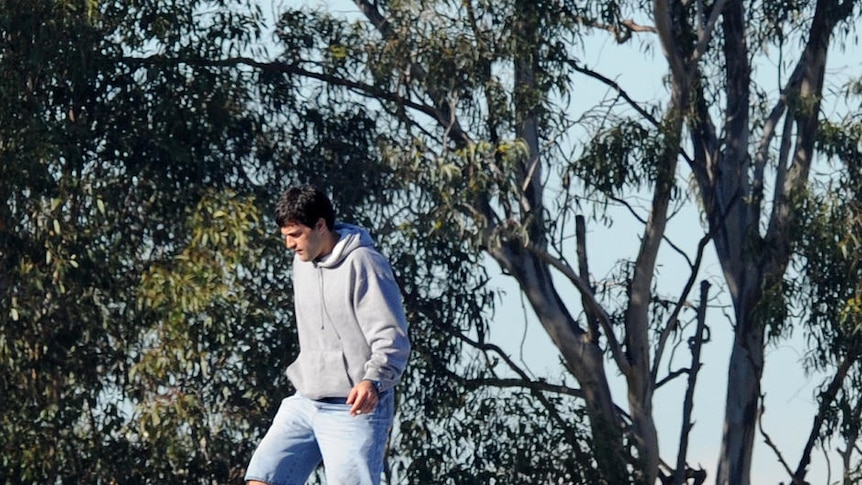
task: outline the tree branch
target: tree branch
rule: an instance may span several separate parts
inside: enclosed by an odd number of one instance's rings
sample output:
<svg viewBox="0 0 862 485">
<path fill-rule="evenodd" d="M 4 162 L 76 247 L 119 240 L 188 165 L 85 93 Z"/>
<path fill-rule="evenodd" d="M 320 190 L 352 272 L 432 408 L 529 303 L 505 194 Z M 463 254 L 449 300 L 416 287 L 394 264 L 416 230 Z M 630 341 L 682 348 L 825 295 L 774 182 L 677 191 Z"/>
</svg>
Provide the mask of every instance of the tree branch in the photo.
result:
<svg viewBox="0 0 862 485">
<path fill-rule="evenodd" d="M 765 412 L 765 408 L 763 404 L 764 396 L 761 395 L 761 404 L 757 419 L 760 432 L 764 439 L 764 441 L 773 451 L 775 453 L 778 460 L 787 473 L 787 474 L 793 476 L 790 468 L 775 444 L 771 439 L 771 438 L 765 431 L 763 427 L 762 416 Z"/>
<path fill-rule="evenodd" d="M 482 386 L 492 386 L 500 388 L 521 388 L 528 389 L 542 404 L 549 413 L 566 432 L 567 437 L 574 446 L 577 442 L 575 436 L 569 430 L 567 422 L 542 392 L 552 392 L 582 399 L 586 396 L 581 390 L 562 385 L 556 385 L 541 381 L 533 381 L 499 346 L 485 342 L 480 342 L 472 339 L 459 330 L 438 325 L 444 331 L 455 335 L 458 339 L 474 348 L 483 352 L 491 351 L 498 355 L 520 379 L 502 378 L 467 378 L 444 367 L 444 372 L 454 380 L 471 389 L 476 389 Z M 632 421 L 628 414 L 622 409 L 614 405 L 615 410 L 621 418 L 628 422 Z"/>
<path fill-rule="evenodd" d="M 652 371 L 652 378 L 654 382 L 657 377 L 658 369 L 661 361 L 666 343 L 670 336 L 677 327 L 679 315 L 698 275 L 699 269 L 702 262 L 706 246 L 712 238 L 713 230 L 699 240 L 698 246 L 694 263 L 690 267 L 690 274 L 687 280 L 667 323 L 661 332 L 657 346 Z"/>
<path fill-rule="evenodd" d="M 703 21 L 703 0 L 697 0 L 697 11 L 698 17 L 697 34 L 698 40 L 691 60 L 696 64 L 705 52 L 710 40 L 712 37 L 712 33 L 728 0 L 717 0 L 713 6 L 709 19 L 704 26 Z"/>
<path fill-rule="evenodd" d="M 589 266 L 586 251 L 586 235 L 585 220 L 582 215 L 577 215 L 575 219 L 576 233 L 576 251 L 578 259 L 578 265 L 581 278 L 585 281 L 589 281 Z M 598 343 L 600 328 L 600 316 L 595 314 L 591 311 L 587 310 L 586 315 L 588 326 L 588 332 L 587 337 L 591 343 Z M 587 303 L 582 296 L 582 304 L 585 309 L 589 308 Z M 591 285 L 591 295 L 595 293 Z"/>
<path fill-rule="evenodd" d="M 450 105 L 446 92 L 438 89 L 429 89 L 426 83 L 427 79 L 427 73 L 423 67 L 415 63 L 411 63 L 409 67 L 411 79 L 414 79 L 425 86 L 425 91 L 435 105 L 433 109 L 434 117 L 438 124 L 451 134 L 461 148 L 473 142 L 461 126 L 454 109 Z M 377 30 L 385 40 L 390 41 L 398 38 L 391 24 L 377 8 L 377 4 L 366 0 L 353 0 L 359 9 Z"/>
<path fill-rule="evenodd" d="M 543 249 L 531 243 L 527 243 L 526 248 L 540 259 L 561 272 L 575 286 L 582 296 L 586 311 L 594 315 L 598 320 L 607 337 L 612 355 L 623 373 L 629 373 L 631 369 L 626 357 L 613 331 L 610 317 L 596 299 L 588 282 L 579 275 L 568 265 L 549 254 Z"/>
<path fill-rule="evenodd" d="M 704 338 L 707 303 L 710 284 L 705 280 L 701 282 L 700 301 L 697 317 L 697 329 L 694 336 L 690 341 L 691 359 L 691 364 L 683 406 L 683 417 L 677 456 L 677 463 L 675 475 L 675 484 L 683 485 L 685 479 L 687 450 L 689 434 L 693 426 L 691 419 L 694 403 L 694 394 L 698 373 L 701 367 L 700 358 Z"/>
<path fill-rule="evenodd" d="M 630 19 L 620 21 L 618 25 L 608 24 L 580 15 L 576 14 L 564 4 L 562 8 L 563 13 L 571 20 L 580 25 L 606 31 L 612 34 L 617 43 L 621 44 L 626 42 L 631 38 L 633 33 L 656 33 L 655 27 L 641 25 Z"/>
<path fill-rule="evenodd" d="M 830 38 L 837 23 L 843 20 L 853 12 L 856 2 L 835 0 L 818 0 L 809 32 L 808 40 L 791 77 L 791 81 L 798 79 L 798 84 L 793 84 L 794 90 L 786 93 L 792 96 L 791 105 L 796 131 L 796 141 L 792 160 L 788 168 L 786 179 L 783 184 L 776 184 L 776 194 L 766 235 L 767 241 L 772 242 L 779 240 L 789 229 L 793 221 L 792 197 L 798 190 L 802 190 L 807 182 L 813 157 L 828 50 Z M 773 258 L 775 264 L 783 264 L 782 260 Z"/>
<path fill-rule="evenodd" d="M 232 67 L 245 66 L 254 68 L 264 72 L 299 76 L 320 81 L 329 85 L 344 87 L 361 96 L 394 103 L 399 105 L 422 113 L 438 121 L 443 128 L 455 134 L 454 138 L 462 144 L 473 143 L 467 134 L 450 125 L 451 118 L 441 120 L 441 114 L 439 110 L 426 104 L 418 103 L 400 94 L 385 90 L 376 86 L 309 70 L 298 65 L 278 62 L 262 62 L 250 58 L 238 57 L 224 59 L 184 58 L 164 56 L 158 53 L 150 56 L 140 57 L 123 56 L 118 61 L 134 67 L 146 66 L 185 65 L 201 67 Z"/>
<path fill-rule="evenodd" d="M 585 67 L 581 66 L 574 60 L 567 60 L 568 63 L 575 71 L 597 80 L 608 87 L 619 95 L 632 108 L 655 128 L 661 128 L 661 122 L 639 104 L 616 82 L 606 77 L 599 73 Z M 681 145 L 679 148 L 679 155 L 683 157 L 690 166 L 693 162 L 691 157 Z"/>
<path fill-rule="evenodd" d="M 807 468 L 811 460 L 811 454 L 830 406 L 841 388 L 850 368 L 858 361 L 859 355 L 856 351 L 856 346 L 853 346 L 839 366 L 826 390 L 820 393 L 818 412 L 814 419 L 809 435 L 796 470 L 792 475 L 793 480 L 792 484 L 803 483 L 807 472 Z"/>
</svg>

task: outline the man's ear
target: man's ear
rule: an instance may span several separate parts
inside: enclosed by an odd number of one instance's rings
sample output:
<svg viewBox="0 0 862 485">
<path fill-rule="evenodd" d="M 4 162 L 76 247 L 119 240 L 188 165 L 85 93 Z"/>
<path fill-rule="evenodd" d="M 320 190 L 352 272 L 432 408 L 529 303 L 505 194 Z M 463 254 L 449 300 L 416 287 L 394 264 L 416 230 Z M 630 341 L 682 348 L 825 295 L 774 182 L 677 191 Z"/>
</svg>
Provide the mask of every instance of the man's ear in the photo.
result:
<svg viewBox="0 0 862 485">
<path fill-rule="evenodd" d="M 316 224 L 315 225 L 315 229 L 318 230 L 324 230 L 326 227 L 326 223 L 324 218 L 319 218 Z"/>
</svg>

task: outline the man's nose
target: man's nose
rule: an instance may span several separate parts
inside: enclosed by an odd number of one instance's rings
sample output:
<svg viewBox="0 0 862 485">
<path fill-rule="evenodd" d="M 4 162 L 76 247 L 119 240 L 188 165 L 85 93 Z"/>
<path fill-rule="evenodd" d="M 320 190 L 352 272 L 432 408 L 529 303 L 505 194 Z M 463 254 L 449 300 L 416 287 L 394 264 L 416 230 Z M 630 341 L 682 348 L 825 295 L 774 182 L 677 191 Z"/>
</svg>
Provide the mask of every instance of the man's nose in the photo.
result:
<svg viewBox="0 0 862 485">
<path fill-rule="evenodd" d="M 285 236 L 285 244 L 287 248 L 293 250 L 296 246 L 296 244 L 295 239 L 289 236 Z"/>
</svg>

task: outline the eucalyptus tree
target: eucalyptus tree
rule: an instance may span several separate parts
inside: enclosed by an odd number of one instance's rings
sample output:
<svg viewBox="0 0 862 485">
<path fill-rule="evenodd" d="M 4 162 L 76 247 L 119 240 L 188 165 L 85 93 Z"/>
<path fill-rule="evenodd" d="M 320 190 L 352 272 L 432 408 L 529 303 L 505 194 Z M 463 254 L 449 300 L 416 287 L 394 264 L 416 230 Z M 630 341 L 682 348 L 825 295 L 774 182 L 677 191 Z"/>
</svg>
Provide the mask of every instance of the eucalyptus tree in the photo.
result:
<svg viewBox="0 0 862 485">
<path fill-rule="evenodd" d="M 408 197 L 400 220 L 419 236 L 411 242 L 424 248 L 460 240 L 465 248 L 488 255 L 517 283 L 580 390 L 524 379 L 518 382 L 472 375 L 450 364 L 453 376 L 470 385 L 524 386 L 552 415 L 564 418 L 546 396 L 572 395 L 581 400 L 590 431 L 590 457 L 605 483 L 704 482 L 703 473 L 688 466 L 683 445 L 669 467 L 661 459 L 653 406 L 654 391 L 670 378 L 687 375 L 694 386 L 704 317 L 699 311 L 694 332 L 680 324 L 706 244 L 712 241 L 732 304 L 733 333 L 723 436 L 716 481 L 722 484 L 749 484 L 767 337 L 781 338 L 787 326 L 785 275 L 798 244 L 802 196 L 808 188 L 816 154 L 822 103 L 831 93 L 825 87 L 828 55 L 856 25 L 860 11 L 856 2 L 828 0 L 814 2 L 656 1 L 650 4 L 617 2 L 355 1 L 359 17 L 345 21 L 321 12 L 287 11 L 280 29 L 284 58 L 266 68 L 303 83 L 320 83 L 327 94 L 348 93 L 365 99 L 380 116 L 375 127 L 381 155 L 394 167 Z M 608 75 L 588 69 L 577 58 L 584 34 L 599 29 L 637 50 L 635 39 L 660 46 L 666 63 L 667 99 L 639 105 Z M 626 257 L 617 275 L 622 291 L 604 290 L 591 279 L 583 216 L 602 209 L 587 202 L 596 196 L 639 212 L 629 196 L 646 192 L 650 201 L 638 214 L 642 222 L 637 253 Z M 704 238 L 688 259 L 692 274 L 678 295 L 655 287 L 658 252 L 666 245 L 667 221 L 680 204 L 696 204 L 702 212 Z M 600 104 L 580 118 L 570 115 L 566 102 L 587 79 L 602 82 L 616 95 L 615 102 Z M 659 375 L 668 341 L 693 337 L 693 363 L 669 375 Z M 455 335 L 498 362 L 509 362 L 486 341 L 482 325 Z M 608 383 L 609 365 L 624 378 L 627 390 L 626 414 L 613 401 Z M 777 94 L 757 80 L 771 52 L 779 52 Z M 587 127 L 587 142 L 568 137 L 573 126 Z M 297 19 L 314 19 L 316 28 L 302 29 Z M 573 288 L 580 297 L 564 299 L 565 288 Z M 681 443 L 693 423 L 684 420 Z"/>
<path fill-rule="evenodd" d="M 266 289 L 284 279 L 265 264 L 259 215 L 245 162 L 250 159 L 258 117 L 248 106 L 249 92 L 239 71 L 196 66 L 194 60 L 237 50 L 255 40 L 260 12 L 233 4 L 227 13 L 216 10 L 229 2 L 170 2 L 0 1 L 0 294 L 0 483 L 115 483 L 171 481 L 224 482 L 242 472 L 244 458 L 268 408 L 258 397 L 282 383 L 276 363 L 283 360 L 288 334 L 276 326 L 263 327 Z"/>
<path fill-rule="evenodd" d="M 403 285 L 415 346 L 390 453 L 389 482 L 613 483 L 704 482 L 704 473 L 688 465 L 685 445 L 707 315 L 708 285 L 691 298 L 703 250 L 713 239 L 733 306 L 734 340 L 719 483 L 748 483 L 766 337 L 783 335 L 790 284 L 782 279 L 796 251 L 811 300 L 827 305 L 837 297 L 853 303 L 855 276 L 838 272 L 855 246 L 823 237 L 836 221 L 848 219 L 856 192 L 843 185 L 833 214 L 808 211 L 804 202 L 824 195 L 808 184 L 816 149 L 856 169 L 851 131 L 838 121 L 819 131 L 828 51 L 855 22 L 859 8 L 852 2 L 742 4 L 738 1 L 637 3 L 356 1 L 358 16 L 349 20 L 320 11 L 289 9 L 280 17 L 276 61 L 267 58 L 260 4 L 238 1 L 5 1 L 0 18 L 0 295 L 0 480 L 8 483 L 117 481 L 221 483 L 237 479 L 278 397 L 289 391 L 281 371 L 293 353 L 285 259 L 265 215 L 275 194 L 289 181 L 312 181 L 330 190 L 343 216 L 374 228 Z M 853 305 L 842 312 L 810 313 L 812 336 L 821 344 L 812 363 L 837 370 L 824 390 L 810 444 L 841 435 L 848 479 L 857 473 L 852 444 L 858 440 Z M 487 284 L 487 256 L 516 281 L 563 360 L 560 382 L 533 378 L 489 338 L 496 295 Z M 660 44 L 668 62 L 668 99 L 641 106 L 607 76 L 584 67 L 577 57 L 584 34 L 596 29 L 622 43 Z M 639 248 L 605 281 L 591 280 L 587 214 L 608 221 L 601 204 L 618 204 L 642 219 Z M 703 211 L 704 237 L 689 261 L 691 272 L 681 293 L 657 288 L 654 273 L 672 211 L 696 200 Z M 680 445 L 673 460 L 662 460 L 652 403 L 655 390 L 678 375 L 688 377 Z M 753 71 L 768 49 L 801 56 L 778 65 L 791 70 L 777 98 L 754 82 Z M 578 117 L 564 103 L 586 81 L 605 83 L 615 97 Z M 659 372 L 670 342 L 691 341 L 692 365 L 665 375 Z M 620 374 L 628 389 L 626 405 L 612 401 L 608 378 Z M 811 450 L 809 446 L 789 476 L 802 481 Z M 634 192 L 651 194 L 647 208 L 628 199 Z M 573 125 L 589 132 L 586 143 L 571 134 Z M 686 166 L 697 190 L 679 180 Z"/>
</svg>

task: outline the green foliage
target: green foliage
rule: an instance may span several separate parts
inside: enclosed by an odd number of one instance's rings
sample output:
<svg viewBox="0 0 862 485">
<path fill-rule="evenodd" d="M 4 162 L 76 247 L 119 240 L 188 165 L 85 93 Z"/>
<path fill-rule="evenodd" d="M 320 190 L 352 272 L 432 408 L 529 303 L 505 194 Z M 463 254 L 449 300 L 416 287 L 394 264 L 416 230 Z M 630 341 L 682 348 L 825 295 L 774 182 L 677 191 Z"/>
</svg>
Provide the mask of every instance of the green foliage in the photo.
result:
<svg viewBox="0 0 862 485">
<path fill-rule="evenodd" d="M 827 383 L 823 384 L 819 403 L 824 409 L 824 424 L 818 435 L 825 443 L 840 437 L 844 442 L 845 483 L 853 483 L 859 472 L 858 462 L 851 459 L 855 445 L 860 437 L 859 423 L 862 416 L 862 396 L 859 391 L 862 374 L 862 269 L 862 188 L 859 181 L 860 154 L 853 142 L 859 138 L 859 125 L 844 126 L 822 123 L 818 143 L 823 153 L 827 153 L 840 168 L 826 188 L 810 196 L 801 211 L 802 219 L 797 266 L 802 276 L 798 307 L 808 317 L 805 332 L 811 347 L 805 361 L 809 369 L 819 371 L 847 366 L 846 376 L 841 376 L 834 398 L 826 398 Z"/>
<path fill-rule="evenodd" d="M 855 348 L 855 337 L 862 325 L 858 302 L 862 296 L 862 189 L 859 176 L 862 165 L 862 157 L 856 145 L 862 131 L 859 124 L 845 126 L 823 123 L 819 132 L 819 146 L 822 152 L 833 159 L 841 167 L 826 187 L 808 199 L 802 211 L 803 217 L 800 233 L 800 257 L 799 266 L 805 278 L 805 303 L 800 307 L 809 310 L 812 334 L 819 335 L 816 360 L 822 364 L 846 353 L 845 344 Z"/>
<path fill-rule="evenodd" d="M 418 406 L 408 401 L 402 403 L 406 415 L 412 418 L 400 422 L 400 433 L 403 437 L 395 442 L 400 451 L 416 458 L 403 469 L 397 468 L 392 472 L 409 483 L 433 483 L 450 484 L 473 483 L 550 483 L 560 481 L 567 483 L 598 483 L 598 475 L 589 458 L 587 446 L 589 439 L 578 429 L 585 418 L 581 409 L 564 399 L 554 398 L 555 408 L 552 413 L 529 393 L 484 388 L 475 391 L 462 390 L 459 396 L 462 403 L 446 421 L 445 426 L 440 426 L 440 420 L 432 408 Z"/>
<path fill-rule="evenodd" d="M 148 315 L 148 324 L 138 329 L 130 348 L 131 364 L 128 369 L 128 406 L 133 408 L 125 435 L 131 442 L 146 449 L 162 451 L 147 461 L 146 481 L 173 480 L 201 481 L 207 477 L 214 481 L 239 478 L 253 443 L 246 442 L 256 435 L 253 408 L 264 414 L 278 403 L 276 389 L 261 386 L 267 379 L 280 380 L 273 372 L 256 364 L 252 357 L 261 357 L 270 362 L 292 345 L 278 336 L 283 333 L 260 324 L 273 318 L 273 313 L 254 297 L 263 251 L 249 246 L 249 240 L 262 240 L 257 210 L 251 200 L 225 193 L 205 198 L 188 212 L 185 231 L 187 240 L 173 252 L 151 265 L 141 277 L 136 306 Z"/>
<path fill-rule="evenodd" d="M 623 120 L 599 133 L 587 146 L 581 158 L 568 166 L 567 176 L 581 179 L 588 189 L 610 196 L 617 195 L 626 190 L 650 186 L 656 182 L 658 162 L 663 147 L 661 134 L 649 129 L 634 121 Z"/>
<path fill-rule="evenodd" d="M 236 482 L 282 396 L 291 392 L 282 371 L 295 355 L 287 260 L 281 240 L 270 236 L 268 214 L 278 192 L 289 182 L 313 182 L 330 191 L 343 218 L 369 225 L 395 263 L 409 304 L 411 325 L 420 358 L 405 384 L 409 397 L 439 410 L 434 419 L 445 424 L 457 404 L 441 398 L 440 390 L 453 385 L 440 364 L 456 365 L 462 344 L 440 325 L 448 321 L 470 332 L 493 300 L 474 255 L 460 250 L 458 240 L 427 238 L 430 218 L 414 220 L 391 203 L 405 201 L 384 158 L 377 152 L 376 121 L 366 106 L 330 89 L 302 89 L 267 71 L 221 67 L 213 61 L 246 49 L 259 33 L 256 9 L 223 2 L 105 2 L 68 7 L 47 1 L 4 3 L 3 36 L 0 125 L 0 268 L 0 432 L 0 483 L 72 482 L 219 483 Z M 415 458 L 398 451 L 395 462 L 408 463 Z M 428 207 L 417 201 L 413 209 L 424 215 Z"/>
<path fill-rule="evenodd" d="M 255 189 L 246 183 L 242 162 L 248 160 L 256 119 L 247 108 L 247 87 L 237 83 L 246 74 L 194 67 L 201 52 L 220 52 L 229 42 L 238 47 L 254 36 L 227 31 L 209 36 L 225 24 L 215 21 L 204 26 L 189 20 L 205 2 L 2 2 L 0 68 L 0 288 L 0 483 L 153 482 L 168 480 L 176 474 L 198 482 L 221 482 L 238 474 L 272 406 L 261 398 L 285 383 L 275 365 L 286 361 L 287 332 L 263 322 L 278 322 L 258 291 L 282 276 L 273 272 L 274 264 L 253 260 L 264 239 L 248 197 Z M 172 55 L 187 55 L 187 63 L 158 61 L 141 53 L 170 49 Z M 180 288 L 199 292 L 165 293 L 165 283 Z M 199 219 L 186 222 L 201 202 Z M 230 196 L 232 184 L 245 196 Z M 270 278 L 251 277 L 263 269 Z M 238 355 L 254 360 L 241 366 Z"/>
</svg>

